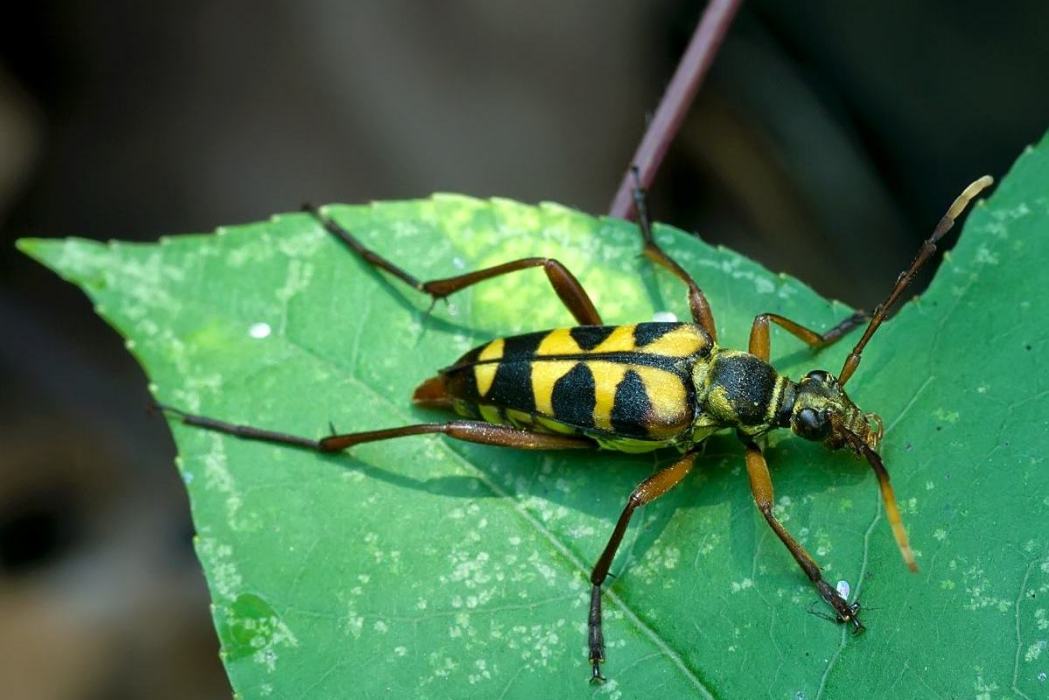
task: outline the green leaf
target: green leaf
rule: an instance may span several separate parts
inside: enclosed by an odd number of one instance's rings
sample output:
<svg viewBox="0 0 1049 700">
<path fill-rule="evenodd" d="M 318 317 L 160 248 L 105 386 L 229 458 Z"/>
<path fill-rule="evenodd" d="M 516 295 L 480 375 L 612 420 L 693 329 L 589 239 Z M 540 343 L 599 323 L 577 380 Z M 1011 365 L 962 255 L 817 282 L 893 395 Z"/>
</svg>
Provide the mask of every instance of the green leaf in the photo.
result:
<svg viewBox="0 0 1049 700">
<path fill-rule="evenodd" d="M 906 571 L 881 513 L 875 479 L 863 463 L 785 434 L 773 436 L 768 454 L 783 522 L 824 566 L 829 581 L 846 580 L 865 603 L 866 634 L 857 638 L 820 617 L 815 592 L 753 507 L 738 444 L 727 436 L 711 440 L 700 468 L 673 493 L 638 513 L 616 562 L 606 598 L 609 684 L 589 689 L 585 642 L 588 576 L 632 487 L 672 456 L 602 453 L 523 453 L 421 437 L 371 444 L 335 457 L 244 441 L 173 423 L 226 666 L 236 691 L 244 697 L 444 696 L 467 697 L 832 697 L 1044 697 L 1049 690 L 1049 520 L 1047 316 L 1044 306 L 1049 275 L 1049 143 L 1025 153 L 988 203 L 978 205 L 927 294 L 906 306 L 874 339 L 849 390 L 859 406 L 881 413 L 888 427 L 883 449 L 921 567 L 917 576 Z M 84 289 L 145 367 L 159 401 L 217 417 L 317 438 L 333 423 L 342 432 L 434 420 L 408 402 L 414 386 L 476 344 L 500 335 L 572 324 L 538 270 L 486 282 L 426 314 L 428 300 L 361 263 L 305 215 L 293 214 L 209 234 L 165 238 L 157 245 L 29 240 L 21 248 Z M 328 211 L 370 245 L 424 280 L 530 255 L 556 256 L 577 273 L 608 322 L 637 322 L 665 309 L 687 317 L 682 288 L 640 258 L 634 226 L 557 207 L 442 195 L 428 200 L 330 207 Z M 850 312 L 789 278 L 664 226 L 657 236 L 708 291 L 724 346 L 744 347 L 753 315 L 772 310 L 819 329 Z M 775 331 L 772 357 L 792 377 L 816 366 L 838 371 L 849 341 L 814 357 L 793 338 Z"/>
</svg>

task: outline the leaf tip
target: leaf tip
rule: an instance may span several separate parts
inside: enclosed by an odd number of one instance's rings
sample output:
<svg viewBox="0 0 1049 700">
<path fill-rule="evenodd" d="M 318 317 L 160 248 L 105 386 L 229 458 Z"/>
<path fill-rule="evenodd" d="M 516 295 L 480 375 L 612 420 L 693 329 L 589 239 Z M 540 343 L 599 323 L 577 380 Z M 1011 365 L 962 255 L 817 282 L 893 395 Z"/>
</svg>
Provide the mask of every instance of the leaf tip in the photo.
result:
<svg viewBox="0 0 1049 700">
<path fill-rule="evenodd" d="M 15 248 L 24 254 L 50 269 L 57 271 L 55 265 L 51 260 L 54 251 L 58 250 L 66 244 L 66 239 L 30 238 L 23 238 L 15 240 Z"/>
<path fill-rule="evenodd" d="M 44 239 L 34 238 L 22 238 L 15 241 L 15 248 L 24 254 L 35 259 L 39 257 L 39 248 L 44 243 Z"/>
</svg>

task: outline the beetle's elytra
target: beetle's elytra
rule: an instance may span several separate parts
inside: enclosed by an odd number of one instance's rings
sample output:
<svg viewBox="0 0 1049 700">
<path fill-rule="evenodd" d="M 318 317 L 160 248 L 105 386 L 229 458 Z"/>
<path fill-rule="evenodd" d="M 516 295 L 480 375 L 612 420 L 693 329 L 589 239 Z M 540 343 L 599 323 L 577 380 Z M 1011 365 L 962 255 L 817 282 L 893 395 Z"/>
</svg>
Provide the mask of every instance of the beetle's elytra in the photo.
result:
<svg viewBox="0 0 1049 700">
<path fill-rule="evenodd" d="M 593 681 L 600 681 L 604 656 L 600 591 L 634 510 L 668 492 L 691 471 L 700 444 L 715 431 L 733 430 L 744 446 L 747 471 L 756 506 L 840 621 L 863 631 L 857 602 L 850 603 L 823 579 L 819 566 L 773 514 L 773 487 L 760 443 L 762 435 L 782 427 L 831 449 L 847 449 L 866 459 L 876 473 L 894 537 L 909 568 L 917 569 L 878 448 L 884 430 L 879 416 L 859 410 L 843 389 L 856 370 L 868 342 L 968 203 L 993 182 L 987 175 L 963 190 L 873 315 L 855 313 L 822 334 L 771 312 L 754 317 L 747 352 L 719 347 L 711 309 L 698 284 L 654 241 L 640 190 L 636 193 L 644 255 L 680 279 L 687 287 L 692 323 L 656 322 L 606 326 L 584 288 L 564 265 L 551 258 L 526 258 L 451 278 L 422 282 L 363 245 L 353 235 L 317 210 L 311 210 L 325 228 L 365 261 L 437 300 L 485 280 L 524 269 L 542 267 L 556 293 L 580 325 L 494 340 L 471 351 L 418 386 L 412 399 L 420 406 L 453 411 L 463 419 L 328 436 L 317 440 L 191 414 L 169 407 L 160 407 L 187 424 L 245 438 L 332 453 L 363 443 L 437 432 L 458 440 L 523 449 L 607 449 L 636 452 L 676 447 L 679 458 L 638 485 L 631 493 L 608 542 L 591 573 L 588 647 Z M 866 321 L 866 328 L 837 376 L 815 369 L 796 381 L 779 374 L 770 363 L 769 323 L 774 323 L 817 350 L 836 342 Z"/>
</svg>

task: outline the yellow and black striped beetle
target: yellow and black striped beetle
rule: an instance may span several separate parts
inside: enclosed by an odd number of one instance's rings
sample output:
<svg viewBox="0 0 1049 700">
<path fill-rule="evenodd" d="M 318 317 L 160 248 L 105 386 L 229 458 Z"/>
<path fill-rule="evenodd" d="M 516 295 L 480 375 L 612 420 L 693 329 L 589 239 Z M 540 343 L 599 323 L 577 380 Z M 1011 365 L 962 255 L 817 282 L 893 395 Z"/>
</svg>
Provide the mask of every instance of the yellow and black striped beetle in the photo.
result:
<svg viewBox="0 0 1049 700">
<path fill-rule="evenodd" d="M 327 452 L 341 451 L 359 444 L 412 435 L 440 433 L 457 440 L 522 449 L 604 448 L 634 453 L 674 447 L 682 456 L 636 486 L 591 574 L 588 645 L 593 681 L 603 680 L 599 666 L 605 661 L 600 590 L 634 511 L 677 485 L 692 469 L 699 445 L 714 432 L 733 429 L 744 446 L 747 472 L 756 506 L 840 621 L 862 632 L 859 603 L 850 603 L 823 579 L 819 566 L 773 514 L 773 485 L 758 439 L 773 429 L 784 428 L 833 450 L 848 449 L 867 460 L 877 476 L 889 523 L 907 566 L 917 570 L 886 470 L 877 452 L 884 429 L 878 415 L 861 411 L 848 397 L 843 388 L 858 366 L 865 346 L 968 203 L 993 182 L 987 175 L 971 184 L 959 195 L 886 298 L 870 316 L 859 311 L 822 334 L 776 314 L 763 313 L 754 318 L 747 352 L 719 347 L 711 310 L 698 284 L 654 242 L 641 190 L 635 192 L 644 255 L 679 278 L 687 286 L 692 322 L 657 322 L 607 326 L 578 280 L 555 258 L 525 258 L 451 278 L 422 282 L 361 244 L 352 234 L 316 209 L 308 208 L 326 228 L 365 261 L 437 300 L 482 281 L 524 269 L 542 267 L 558 296 L 580 325 L 494 340 L 471 351 L 418 386 L 412 400 L 420 406 L 454 411 L 464 419 L 334 435 L 317 440 L 228 422 L 159 406 L 184 423 L 244 438 Z M 866 329 L 836 376 L 817 369 L 796 382 L 779 374 L 770 363 L 769 323 L 774 323 L 817 350 L 835 342 L 866 321 Z"/>
</svg>

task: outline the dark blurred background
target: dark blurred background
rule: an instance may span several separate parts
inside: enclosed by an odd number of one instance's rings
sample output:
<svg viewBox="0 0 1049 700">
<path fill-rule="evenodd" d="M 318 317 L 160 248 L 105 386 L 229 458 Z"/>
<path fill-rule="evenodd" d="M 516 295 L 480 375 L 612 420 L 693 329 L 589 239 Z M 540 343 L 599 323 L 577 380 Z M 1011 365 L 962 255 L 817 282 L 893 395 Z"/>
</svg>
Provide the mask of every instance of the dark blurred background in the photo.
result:
<svg viewBox="0 0 1049 700">
<path fill-rule="evenodd" d="M 217 657 L 204 582 L 192 550 L 187 501 L 172 464 L 174 449 L 163 421 L 146 417 L 146 378 L 79 292 L 17 253 L 11 244 L 19 236 L 79 236 L 150 241 L 165 233 L 205 231 L 294 209 L 301 203 L 421 197 L 438 190 L 561 202 L 592 213 L 603 213 L 702 9 L 702 3 L 666 0 L 601 3 L 528 2 L 380 3 L 114 0 L 106 3 L 35 2 L 5 13 L 0 36 L 0 451 L 0 667 L 5 698 L 225 698 L 230 692 Z M 754 0 L 745 5 L 652 191 L 655 217 L 726 244 L 854 305 L 871 308 L 961 187 L 986 171 L 997 176 L 1049 126 L 1049 4 L 1039 0 L 993 3 L 949 0 L 858 2 Z"/>
</svg>

